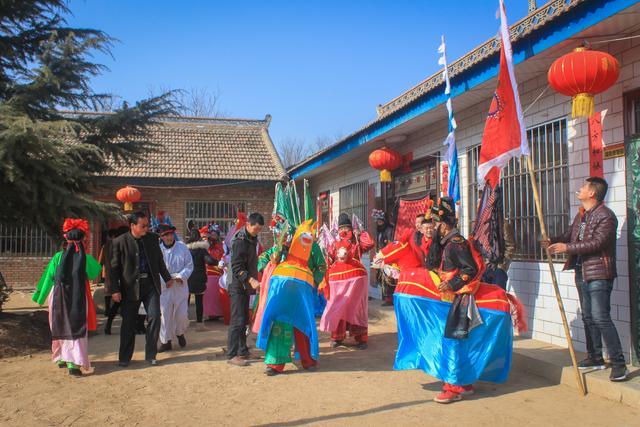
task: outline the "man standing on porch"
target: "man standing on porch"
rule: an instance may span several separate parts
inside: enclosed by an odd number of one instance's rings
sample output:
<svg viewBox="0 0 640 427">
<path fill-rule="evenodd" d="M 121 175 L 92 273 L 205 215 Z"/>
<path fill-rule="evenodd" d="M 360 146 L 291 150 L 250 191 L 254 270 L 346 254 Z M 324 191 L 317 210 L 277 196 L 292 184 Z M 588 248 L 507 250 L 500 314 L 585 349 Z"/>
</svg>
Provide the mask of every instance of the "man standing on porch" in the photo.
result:
<svg viewBox="0 0 640 427">
<path fill-rule="evenodd" d="M 576 194 L 582 205 L 570 228 L 562 235 L 543 242 L 543 246 L 548 246 L 549 254 L 569 254 L 564 270 L 575 269 L 575 282 L 578 290 L 586 338 L 588 357 L 579 364 L 579 369 L 606 369 L 602 349 L 603 340 L 612 366 L 610 381 L 625 381 L 628 374 L 619 336 L 610 315 L 610 300 L 614 279 L 617 275 L 616 266 L 616 242 L 618 221 L 615 215 L 603 202 L 608 189 L 608 184 L 604 179 L 590 176 Z"/>
</svg>

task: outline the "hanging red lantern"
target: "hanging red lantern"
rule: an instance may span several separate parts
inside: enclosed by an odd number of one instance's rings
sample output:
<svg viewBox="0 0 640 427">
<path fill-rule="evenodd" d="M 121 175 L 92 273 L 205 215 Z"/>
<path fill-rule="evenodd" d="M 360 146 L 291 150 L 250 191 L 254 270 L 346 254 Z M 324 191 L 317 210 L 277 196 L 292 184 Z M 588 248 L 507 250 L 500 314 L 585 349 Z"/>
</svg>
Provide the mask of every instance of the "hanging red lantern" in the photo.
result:
<svg viewBox="0 0 640 427">
<path fill-rule="evenodd" d="M 594 95 L 605 91 L 617 81 L 620 67 L 618 61 L 611 55 L 605 52 L 590 50 L 585 47 L 580 47 L 554 61 L 548 72 L 548 82 L 557 91 L 573 98 L 572 117 L 590 117 L 594 112 Z"/>
<path fill-rule="evenodd" d="M 126 187 L 119 189 L 116 194 L 116 199 L 123 203 L 124 203 L 124 211 L 133 211 L 133 203 L 138 202 L 141 198 L 141 194 L 139 190 L 135 188 L 130 186 L 126 186 Z"/>
<path fill-rule="evenodd" d="M 392 171 L 400 167 L 402 163 L 402 155 L 399 153 L 386 147 L 383 147 L 372 152 L 369 156 L 369 164 L 375 169 L 380 170 L 380 182 L 391 182 L 391 171 Z"/>
</svg>

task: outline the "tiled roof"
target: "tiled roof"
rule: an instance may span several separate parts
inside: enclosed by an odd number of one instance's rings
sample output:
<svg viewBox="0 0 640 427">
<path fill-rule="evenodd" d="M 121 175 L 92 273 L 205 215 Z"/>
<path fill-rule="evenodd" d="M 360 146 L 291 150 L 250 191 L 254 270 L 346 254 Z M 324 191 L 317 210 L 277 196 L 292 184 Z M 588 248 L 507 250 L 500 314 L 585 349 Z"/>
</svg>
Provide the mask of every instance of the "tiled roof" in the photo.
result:
<svg viewBox="0 0 640 427">
<path fill-rule="evenodd" d="M 151 142 L 157 144 L 157 148 L 147 154 L 144 160 L 127 165 L 112 164 L 112 169 L 103 176 L 115 178 L 134 178 L 172 180 L 198 180 L 209 181 L 216 180 L 277 181 L 283 179 L 286 174 L 268 133 L 270 115 L 263 120 L 225 119 L 180 117 L 166 118 L 151 128 L 149 138 Z"/>
</svg>

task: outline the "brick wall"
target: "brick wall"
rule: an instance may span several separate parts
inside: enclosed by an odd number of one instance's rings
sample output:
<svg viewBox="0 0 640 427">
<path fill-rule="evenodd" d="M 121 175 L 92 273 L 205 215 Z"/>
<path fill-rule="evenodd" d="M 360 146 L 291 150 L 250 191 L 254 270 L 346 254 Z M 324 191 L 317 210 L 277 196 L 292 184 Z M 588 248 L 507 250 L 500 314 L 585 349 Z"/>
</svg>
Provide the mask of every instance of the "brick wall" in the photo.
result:
<svg viewBox="0 0 640 427">
<path fill-rule="evenodd" d="M 49 257 L 0 257 L 0 269 L 7 284 L 15 289 L 22 288 L 31 288 L 35 286 L 50 259 Z"/>
<path fill-rule="evenodd" d="M 162 209 L 169 214 L 180 235 L 185 237 L 186 231 L 185 213 L 187 201 L 246 201 L 247 213 L 258 212 L 264 216 L 267 226 L 270 219 L 273 206 L 274 190 L 274 185 L 258 183 L 232 186 L 192 188 L 153 188 L 141 186 L 135 186 L 142 192 L 142 202 L 150 202 L 153 214 Z M 34 257 L 0 257 L 0 268 L 7 283 L 14 288 L 33 288 L 50 258 Z M 123 185 L 103 185 L 96 193 L 96 199 L 115 202 L 115 192 Z M 89 252 L 98 257 L 99 241 L 96 235 L 99 229 L 98 224 L 92 224 L 92 238 L 89 245 Z M 272 235 L 266 225 L 259 238 L 261 243 L 266 248 L 272 245 Z"/>
</svg>

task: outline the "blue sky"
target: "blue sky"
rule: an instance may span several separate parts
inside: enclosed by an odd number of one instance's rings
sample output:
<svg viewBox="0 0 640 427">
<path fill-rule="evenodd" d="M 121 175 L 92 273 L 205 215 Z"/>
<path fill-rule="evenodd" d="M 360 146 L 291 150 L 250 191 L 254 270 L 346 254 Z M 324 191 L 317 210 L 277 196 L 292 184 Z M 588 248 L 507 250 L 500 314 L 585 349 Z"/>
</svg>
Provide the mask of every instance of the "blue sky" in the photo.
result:
<svg viewBox="0 0 640 427">
<path fill-rule="evenodd" d="M 318 138 L 333 138 L 351 133 L 375 117 L 375 106 L 392 99 L 438 70 L 436 49 L 442 33 L 446 36 L 449 62 L 456 59 L 497 33 L 498 22 L 495 18 L 499 0 L 415 1 L 404 0 L 312 1 L 262 1 L 70 0 L 70 25 L 100 29 L 119 40 L 113 48 L 113 57 L 97 56 L 96 60 L 110 69 L 93 81 L 94 90 L 114 93 L 130 101 L 146 97 L 152 88 L 201 88 L 220 93 L 220 108 L 232 117 L 261 118 L 270 113 L 273 117 L 270 132 L 276 144 L 291 139 L 313 142 Z M 527 14 L 527 0 L 505 0 L 509 22 L 513 23 Z"/>
</svg>

